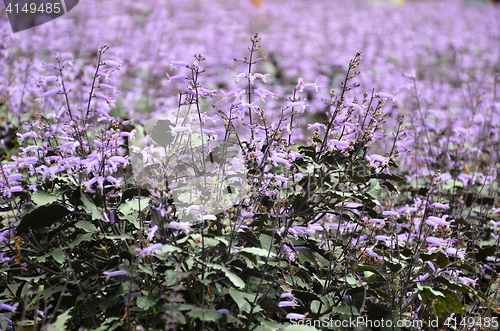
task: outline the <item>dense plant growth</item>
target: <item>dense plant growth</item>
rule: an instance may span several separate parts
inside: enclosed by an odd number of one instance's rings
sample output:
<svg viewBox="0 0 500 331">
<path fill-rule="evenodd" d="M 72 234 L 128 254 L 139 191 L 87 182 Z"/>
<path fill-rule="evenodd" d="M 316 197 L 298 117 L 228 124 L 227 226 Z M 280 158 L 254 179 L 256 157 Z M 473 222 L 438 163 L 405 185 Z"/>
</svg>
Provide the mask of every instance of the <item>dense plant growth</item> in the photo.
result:
<svg viewBox="0 0 500 331">
<path fill-rule="evenodd" d="M 455 39 L 427 39 L 432 33 L 421 27 L 417 38 L 397 53 L 389 40 L 408 37 L 413 31 L 403 28 L 390 37 L 351 22 L 346 39 L 322 38 L 316 24 L 335 30 L 327 16 L 300 22 L 293 38 L 284 32 L 280 47 L 269 32 L 254 36 L 239 48 L 221 42 L 215 53 L 210 39 L 219 27 L 191 21 L 204 31 L 203 55 L 186 56 L 200 36 L 191 33 L 192 26 L 178 26 L 186 49 L 164 52 L 160 42 L 152 59 L 138 47 L 133 54 L 104 44 L 95 55 L 67 36 L 73 51 L 49 55 L 13 42 L 17 37 L 7 34 L 2 41 L 1 155 L 0 310 L 0 329 L 10 330 L 22 324 L 49 330 L 255 330 L 304 329 L 345 330 L 393 330 L 403 320 L 408 330 L 495 330 L 500 316 L 499 249 L 498 144 L 500 60 L 500 30 L 492 15 L 488 26 L 478 16 L 486 13 L 484 5 L 448 4 L 446 8 L 457 15 L 467 10 L 462 23 L 447 18 L 440 31 L 458 29 L 473 23 L 483 38 L 472 32 Z M 413 3 L 398 7 L 358 7 L 358 23 L 367 15 L 381 15 L 389 24 L 397 25 L 405 11 L 418 10 L 434 24 L 434 10 L 441 4 Z M 265 5 L 248 23 L 281 34 L 279 23 L 294 18 L 273 10 L 286 7 L 293 14 L 305 5 L 300 0 Z M 221 19 L 219 5 L 209 7 L 198 1 L 196 6 L 167 4 L 160 12 L 181 22 L 196 15 L 199 6 L 206 8 L 207 21 Z M 149 32 L 155 14 L 147 4 L 128 4 L 121 9 L 134 18 L 151 17 L 135 23 Z M 350 43 L 365 51 L 349 54 L 354 57 L 341 64 Z M 310 10 L 336 11 L 320 1 L 308 5 Z M 171 41 L 179 37 L 164 31 L 160 34 Z M 230 15 L 225 23 L 238 25 Z M 93 33 L 82 32 L 83 40 Z M 325 59 L 316 55 L 333 54 Z"/>
</svg>

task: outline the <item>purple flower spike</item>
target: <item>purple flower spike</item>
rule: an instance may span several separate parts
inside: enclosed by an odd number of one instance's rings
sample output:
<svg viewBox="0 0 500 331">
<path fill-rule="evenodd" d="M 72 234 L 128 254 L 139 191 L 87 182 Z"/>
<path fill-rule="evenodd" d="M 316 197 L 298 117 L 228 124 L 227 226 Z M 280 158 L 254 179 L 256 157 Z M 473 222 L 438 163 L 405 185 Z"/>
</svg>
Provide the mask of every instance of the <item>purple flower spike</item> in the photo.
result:
<svg viewBox="0 0 500 331">
<path fill-rule="evenodd" d="M 2 309 L 7 310 L 11 312 L 15 312 L 19 303 L 15 303 L 14 305 L 10 305 L 2 303 L 0 305 L 0 309 Z"/>
<path fill-rule="evenodd" d="M 44 98 L 55 95 L 56 94 L 60 91 L 59 88 L 54 88 L 56 89 L 52 89 L 40 94 L 39 93 L 39 98 L 43 99 Z"/>
<path fill-rule="evenodd" d="M 122 270 L 116 270 L 118 271 L 107 272 L 109 271 L 105 271 L 102 273 L 106 276 L 106 280 L 109 280 L 111 277 L 124 276 L 127 274 L 126 271 Z"/>
</svg>

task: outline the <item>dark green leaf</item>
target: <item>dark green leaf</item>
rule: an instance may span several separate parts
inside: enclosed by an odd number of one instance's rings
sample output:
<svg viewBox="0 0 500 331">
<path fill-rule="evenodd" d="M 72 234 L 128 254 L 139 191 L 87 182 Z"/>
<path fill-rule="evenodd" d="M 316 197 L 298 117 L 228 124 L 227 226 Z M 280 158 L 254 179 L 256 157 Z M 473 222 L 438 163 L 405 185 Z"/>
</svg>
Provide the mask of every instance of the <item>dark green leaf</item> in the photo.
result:
<svg viewBox="0 0 500 331">
<path fill-rule="evenodd" d="M 242 279 L 232 272 L 227 268 L 224 266 L 216 264 L 209 263 L 208 266 L 218 270 L 221 270 L 231 282 L 235 286 L 238 288 L 242 288 L 246 285 L 245 284 Z"/>
<path fill-rule="evenodd" d="M 74 307 L 71 307 L 65 312 L 59 315 L 54 323 L 49 325 L 45 326 L 45 330 L 49 331 L 53 331 L 66 330 L 65 326 L 67 322 L 71 317 L 70 313 L 73 308 Z"/>
<path fill-rule="evenodd" d="M 404 268 L 402 264 L 400 263 L 394 263 L 390 261 L 386 261 L 386 264 L 388 268 L 389 268 L 391 272 L 396 273 L 400 272 Z"/>
<path fill-rule="evenodd" d="M 349 177 L 354 181 L 354 182 L 362 184 L 366 184 L 367 181 L 366 180 L 361 174 L 355 171 L 352 171 L 348 172 Z"/>
<path fill-rule="evenodd" d="M 465 203 L 467 207 L 471 207 L 473 203 L 475 203 L 479 205 L 488 205 L 493 206 L 495 202 L 494 198 L 492 197 L 482 196 L 478 194 L 474 194 L 468 193 L 466 195 L 465 193 L 463 200 Z"/>
<path fill-rule="evenodd" d="M 194 307 L 188 311 L 187 315 L 193 318 L 197 318 L 204 321 L 217 321 L 222 315 L 221 313 L 212 308 L 210 309 L 205 309 L 198 307 Z"/>
<path fill-rule="evenodd" d="M 391 183 L 387 181 L 385 181 L 380 184 L 381 186 L 385 186 L 390 192 L 394 192 L 399 194 L 399 191 L 397 187 L 396 187 Z"/>
<path fill-rule="evenodd" d="M 372 178 L 378 178 L 386 180 L 392 180 L 397 182 L 398 183 L 402 184 L 406 183 L 406 179 L 403 177 L 391 174 L 380 173 L 380 174 L 373 175 Z"/>
<path fill-rule="evenodd" d="M 286 312 L 280 307 L 279 308 L 278 302 L 275 301 L 268 297 L 264 297 L 266 298 L 261 299 L 259 303 L 260 306 L 264 311 L 269 312 L 273 312 L 278 313 L 286 316 Z"/>
<path fill-rule="evenodd" d="M 170 127 L 175 125 L 169 120 L 165 119 L 159 119 L 155 124 L 152 129 L 150 136 L 152 140 L 160 146 L 165 147 L 169 146 L 173 141 L 173 137 L 171 133 L 172 131 Z"/>
<path fill-rule="evenodd" d="M 59 249 L 54 249 L 48 254 L 50 255 L 60 264 L 62 264 L 64 261 L 65 256 L 63 251 Z"/>
<path fill-rule="evenodd" d="M 16 236 L 27 231 L 30 229 L 41 229 L 45 227 L 48 227 L 60 221 L 65 217 L 71 214 L 69 210 L 63 206 L 59 204 L 50 204 L 50 205 L 38 207 L 33 211 L 23 217 L 19 225 L 16 230 Z"/>
<path fill-rule="evenodd" d="M 244 242 L 246 244 L 245 247 L 261 247 L 260 241 L 257 238 L 252 232 L 248 231 L 241 231 L 243 232 L 239 232 L 238 235 Z"/>
<path fill-rule="evenodd" d="M 369 195 L 374 199 L 378 199 L 380 196 L 382 192 L 382 188 L 379 184 L 378 180 L 373 178 L 369 180 L 370 186 L 366 192 Z"/>
<path fill-rule="evenodd" d="M 159 297 L 151 293 L 147 296 L 140 296 L 136 299 L 137 307 L 145 311 L 147 310 L 156 304 L 159 299 Z"/>
<path fill-rule="evenodd" d="M 85 193 L 81 197 L 81 201 L 83 202 L 84 206 L 84 210 L 92 216 L 92 219 L 96 220 L 100 220 L 104 221 L 104 217 L 102 213 L 97 207 L 94 202 L 89 199 Z"/>
<path fill-rule="evenodd" d="M 141 188 L 139 189 L 136 187 L 132 188 L 131 188 L 124 191 L 121 198 L 121 201 L 124 202 L 135 197 L 135 196 L 148 197 L 150 196 L 150 191 L 145 188 Z"/>
<path fill-rule="evenodd" d="M 239 291 L 233 288 L 229 289 L 229 294 L 234 301 L 238 306 L 238 308 L 242 311 L 250 312 L 251 308 L 249 301 L 252 302 L 255 298 L 256 293 L 248 293 Z"/>
<path fill-rule="evenodd" d="M 300 290 L 294 290 L 293 293 L 295 297 L 305 302 L 310 302 L 314 300 L 320 300 L 320 299 L 317 294 L 312 292 Z"/>
<path fill-rule="evenodd" d="M 32 201 L 39 206 L 55 203 L 59 198 L 60 197 L 56 196 L 50 195 L 42 191 L 36 191 L 38 192 L 34 192 L 31 196 Z"/>
<path fill-rule="evenodd" d="M 75 227 L 83 230 L 86 232 L 90 233 L 94 233 L 97 232 L 97 229 L 94 224 L 93 224 L 88 221 L 82 221 L 84 220 L 77 222 L 75 225 Z"/>
<path fill-rule="evenodd" d="M 91 241 L 93 238 L 93 234 L 91 233 L 87 233 L 83 234 L 79 234 L 77 238 L 72 241 L 68 246 L 71 250 L 72 249 L 80 244 L 81 242 L 86 241 Z"/>
</svg>

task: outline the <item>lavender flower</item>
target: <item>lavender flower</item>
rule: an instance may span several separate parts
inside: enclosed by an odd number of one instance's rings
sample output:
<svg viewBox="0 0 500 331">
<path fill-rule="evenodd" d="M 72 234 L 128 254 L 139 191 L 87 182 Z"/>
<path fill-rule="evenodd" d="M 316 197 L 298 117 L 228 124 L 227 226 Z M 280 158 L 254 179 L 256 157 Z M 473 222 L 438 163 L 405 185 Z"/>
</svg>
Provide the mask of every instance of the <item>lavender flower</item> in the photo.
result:
<svg viewBox="0 0 500 331">
<path fill-rule="evenodd" d="M 107 272 L 109 271 L 105 271 L 102 273 L 106 276 L 106 280 L 108 280 L 112 277 L 124 276 L 128 273 L 126 271 L 122 270 L 116 270 L 118 271 Z"/>
</svg>

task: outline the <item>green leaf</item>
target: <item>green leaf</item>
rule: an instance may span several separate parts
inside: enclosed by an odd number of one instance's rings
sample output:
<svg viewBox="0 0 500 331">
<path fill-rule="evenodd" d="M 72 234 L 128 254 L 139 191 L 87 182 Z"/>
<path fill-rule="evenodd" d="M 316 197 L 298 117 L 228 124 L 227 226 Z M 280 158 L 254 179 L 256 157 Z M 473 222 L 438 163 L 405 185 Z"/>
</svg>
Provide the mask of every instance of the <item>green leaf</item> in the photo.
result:
<svg viewBox="0 0 500 331">
<path fill-rule="evenodd" d="M 441 291 L 435 290 L 432 288 L 428 286 L 424 286 L 417 284 L 417 289 L 422 292 L 429 292 L 433 294 L 434 296 L 439 297 L 445 297 L 445 296 Z"/>
<path fill-rule="evenodd" d="M 146 310 L 155 305 L 159 299 L 159 297 L 151 293 L 147 296 L 141 296 L 137 297 L 136 301 L 137 307 L 145 311 Z"/>
<path fill-rule="evenodd" d="M 404 268 L 403 264 L 399 263 L 395 263 L 391 261 L 387 260 L 386 261 L 386 265 L 389 270 L 393 273 L 398 273 L 404 269 Z"/>
<path fill-rule="evenodd" d="M 439 251 L 436 261 L 439 268 L 443 268 L 447 267 L 449 263 L 449 259 L 448 258 L 444 253 L 440 252 Z"/>
<path fill-rule="evenodd" d="M 41 229 L 45 227 L 48 227 L 60 221 L 65 217 L 71 214 L 69 210 L 63 206 L 59 204 L 51 204 L 46 206 L 42 206 L 37 208 L 22 218 L 21 221 L 16 230 L 16 236 L 27 231 L 30 229 Z"/>
<path fill-rule="evenodd" d="M 145 266 L 141 264 L 139 264 L 138 267 L 141 271 L 151 276 L 153 276 L 154 272 L 153 274 L 153 269 L 149 266 Z"/>
<path fill-rule="evenodd" d="M 259 303 L 260 307 L 267 312 L 273 312 L 278 313 L 286 316 L 286 312 L 280 307 L 279 308 L 278 302 L 277 302 L 269 297 L 264 297 L 266 298 L 261 299 Z"/>
<path fill-rule="evenodd" d="M 385 186 L 390 192 L 394 192 L 398 194 L 400 194 L 400 193 L 397 187 L 395 186 L 391 183 L 387 181 L 384 181 L 381 185 L 381 186 Z"/>
<path fill-rule="evenodd" d="M 64 262 L 65 256 L 63 250 L 59 249 L 54 249 L 50 251 L 49 255 L 53 257 L 59 264 L 62 264 Z"/>
<path fill-rule="evenodd" d="M 346 278 L 347 283 L 352 286 L 356 287 L 360 286 L 360 282 L 353 276 L 352 275 L 348 275 Z"/>
<path fill-rule="evenodd" d="M 165 253 L 178 252 L 183 252 L 181 251 L 183 250 L 178 247 L 171 245 L 165 244 L 167 245 L 163 245 L 160 249 L 161 252 Z"/>
<path fill-rule="evenodd" d="M 230 315 L 229 313 L 224 315 L 226 318 L 228 322 L 228 323 L 235 324 L 239 326 L 243 324 L 239 319 L 235 317 L 231 314 Z"/>
<path fill-rule="evenodd" d="M 36 191 L 38 192 L 34 192 L 31 196 L 32 201 L 39 206 L 55 203 L 58 199 L 58 198 L 59 197 L 50 195 L 42 191 Z"/>
<path fill-rule="evenodd" d="M 317 294 L 312 292 L 299 290 L 293 290 L 293 293 L 295 297 L 305 302 L 310 302 L 314 300 L 320 300 L 320 299 Z"/>
<path fill-rule="evenodd" d="M 249 301 L 252 302 L 256 299 L 255 298 L 256 294 L 254 292 L 253 294 L 239 291 L 233 288 L 229 289 L 229 294 L 234 301 L 238 306 L 239 310 L 243 312 L 250 312 L 251 308 Z"/>
<path fill-rule="evenodd" d="M 91 215 L 92 219 L 96 220 L 100 220 L 104 221 L 104 217 L 102 213 L 92 201 L 88 198 L 86 194 L 82 194 L 80 198 L 84 205 L 84 210 Z"/>
<path fill-rule="evenodd" d="M 432 304 L 436 312 L 440 312 L 445 313 L 449 311 L 460 314 L 464 314 L 460 299 L 458 297 L 455 293 L 450 292 L 446 294 L 448 295 L 442 297 L 438 296 L 433 300 Z"/>
<path fill-rule="evenodd" d="M 187 315 L 193 318 L 197 318 L 201 320 L 208 321 L 217 321 L 222 315 L 221 313 L 212 308 L 208 309 L 205 309 L 198 307 L 193 306 L 187 313 Z"/>
<path fill-rule="evenodd" d="M 267 331 L 267 330 L 272 331 L 278 331 L 283 329 L 283 326 L 274 321 L 269 321 L 263 320 L 260 322 L 262 327 Z"/>
<path fill-rule="evenodd" d="M 186 278 L 189 277 L 189 273 L 184 273 L 179 271 L 173 270 L 167 270 L 165 273 L 165 285 L 168 286 L 172 286 L 180 281 L 181 281 L 182 278 Z"/>
<path fill-rule="evenodd" d="M 120 318 L 116 317 L 112 317 L 107 319 L 106 319 L 103 324 L 99 328 L 92 330 L 95 331 L 111 331 L 115 329 L 118 325 Z M 108 325 L 112 323 L 115 322 L 113 326 L 111 327 Z"/>
<path fill-rule="evenodd" d="M 403 177 L 391 174 L 380 173 L 373 176 L 371 177 L 374 178 L 378 178 L 387 180 L 391 180 L 395 181 L 400 184 L 402 184 L 406 183 L 406 179 Z"/>
<path fill-rule="evenodd" d="M 136 216 L 138 215 L 126 215 L 119 218 L 122 220 L 126 220 L 131 224 L 137 229 L 140 229 L 139 217 Z"/>
<path fill-rule="evenodd" d="M 234 251 L 237 253 L 244 252 L 252 254 L 263 257 L 267 257 L 269 253 L 269 257 L 271 258 L 276 256 L 276 254 L 272 252 L 270 254 L 268 250 L 262 248 L 254 247 L 247 247 Z"/>
<path fill-rule="evenodd" d="M 107 239 L 114 240 L 132 240 L 135 238 L 130 234 L 123 234 L 119 235 L 107 235 L 103 236 Z"/>
<path fill-rule="evenodd" d="M 221 236 L 217 236 L 217 237 L 214 238 L 216 239 L 221 243 L 225 245 L 227 247 L 229 244 L 230 243 L 226 240 L 227 239 Z"/>
<path fill-rule="evenodd" d="M 47 276 L 45 275 L 41 275 L 37 276 L 27 277 L 20 276 L 16 276 L 13 278 L 25 281 L 31 281 L 35 283 L 36 283 L 41 279 L 43 279 Z"/>
<path fill-rule="evenodd" d="M 137 196 L 145 197 L 149 197 L 150 195 L 150 191 L 144 188 L 140 188 L 134 187 L 135 188 L 131 188 L 124 191 L 121 198 L 121 201 L 124 202 Z"/>
<path fill-rule="evenodd" d="M 366 180 L 361 174 L 355 171 L 351 171 L 347 173 L 353 181 L 357 183 L 364 184 L 366 184 L 367 181 Z"/>
<path fill-rule="evenodd" d="M 161 119 L 156 122 L 151 131 L 150 138 L 160 146 L 165 147 L 169 146 L 173 141 L 173 137 L 171 133 L 172 131 L 170 127 L 175 125 L 169 119 Z"/>
<path fill-rule="evenodd" d="M 215 269 L 223 271 L 228 278 L 233 284 L 235 286 L 238 288 L 244 288 L 245 284 L 241 278 L 235 274 L 230 271 L 224 266 L 208 263 L 207 266 L 208 266 Z"/>
<path fill-rule="evenodd" d="M 357 312 L 357 311 L 356 307 L 346 306 L 335 306 L 337 307 L 332 307 L 332 312 L 333 314 L 348 315 L 350 316 L 351 315 L 351 311 L 352 309 L 352 313 L 356 314 Z"/>
<path fill-rule="evenodd" d="M 77 246 L 83 241 L 91 241 L 93 238 L 93 233 L 87 233 L 83 234 L 80 234 L 67 246 L 71 249 L 75 248 Z"/>
<path fill-rule="evenodd" d="M 441 252 L 435 252 L 430 254 L 424 253 L 420 255 L 421 259 L 426 262 L 429 261 L 436 261 L 439 268 L 445 268 L 449 263 L 449 261 L 445 254 Z"/>
<path fill-rule="evenodd" d="M 84 220 L 77 222 L 75 225 L 75 227 L 83 230 L 87 232 L 88 233 L 93 233 L 97 232 L 97 229 L 94 224 L 93 224 L 88 221 L 85 221 Z"/>
<path fill-rule="evenodd" d="M 363 272 L 368 271 L 377 275 L 381 276 L 381 273 L 376 269 L 373 266 L 369 265 L 357 265 L 355 269 L 356 272 L 359 273 Z"/>
<path fill-rule="evenodd" d="M 6 284 L 8 288 L 11 291 L 9 292 L 15 293 L 17 292 L 19 287 L 22 284 L 20 283 L 14 283 L 10 284 Z M 3 274 L 3 270 L 0 270 L 0 274 Z M 6 293 L 5 291 L 4 293 Z"/>
<path fill-rule="evenodd" d="M 47 299 L 51 298 L 54 294 L 58 293 L 58 294 L 62 292 L 64 288 L 63 285 L 57 284 L 45 289 L 42 293 L 42 299 Z"/>
<path fill-rule="evenodd" d="M 74 308 L 72 307 L 65 312 L 64 313 L 59 315 L 54 323 L 46 326 L 45 329 L 47 331 L 55 331 L 66 330 L 65 323 L 71 318 L 70 311 Z"/>
<path fill-rule="evenodd" d="M 308 262 L 314 265 L 316 263 L 316 259 L 314 258 L 313 254 L 310 249 L 303 249 L 298 252 L 298 257 L 300 262 L 303 263 Z"/>
<path fill-rule="evenodd" d="M 493 206 L 496 200 L 492 197 L 484 196 L 478 194 L 468 193 L 467 192 L 462 200 L 464 201 L 467 207 L 471 207 L 473 203 L 477 203 L 479 205 L 488 205 Z"/>
<path fill-rule="evenodd" d="M 204 239 L 204 246 L 207 247 L 214 247 L 220 244 L 220 241 L 216 238 L 211 238 L 207 237 L 205 238 Z"/>
<path fill-rule="evenodd" d="M 319 315 L 321 312 L 319 310 L 321 306 L 322 305 L 320 301 L 316 300 L 314 300 L 310 303 L 311 311 L 314 313 Z"/>
<path fill-rule="evenodd" d="M 136 198 L 136 199 L 131 200 L 121 204 L 119 208 L 119 211 L 124 215 L 128 215 L 135 212 L 139 211 L 139 209 L 143 210 L 145 208 L 149 205 L 148 200 L 149 202 L 149 198 L 141 198 L 140 200 Z"/>
<path fill-rule="evenodd" d="M 378 199 L 380 196 L 383 190 L 379 183 L 377 179 L 372 178 L 369 182 L 370 184 L 370 188 L 365 192 L 374 199 Z"/>
</svg>

